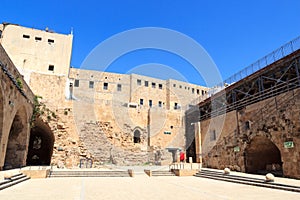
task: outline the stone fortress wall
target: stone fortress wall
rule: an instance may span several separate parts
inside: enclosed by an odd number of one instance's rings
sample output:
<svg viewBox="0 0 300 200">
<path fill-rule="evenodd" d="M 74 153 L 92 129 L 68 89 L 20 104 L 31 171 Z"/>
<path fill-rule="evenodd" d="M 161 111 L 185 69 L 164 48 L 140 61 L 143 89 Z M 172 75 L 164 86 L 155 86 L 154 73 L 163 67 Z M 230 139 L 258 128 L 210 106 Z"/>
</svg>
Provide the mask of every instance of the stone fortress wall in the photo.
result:
<svg viewBox="0 0 300 200">
<path fill-rule="evenodd" d="M 173 80 L 166 81 L 149 77 L 133 74 L 128 75 L 77 69 L 71 68 L 69 77 L 71 85 L 70 92 L 70 98 L 74 99 L 73 107 L 80 124 L 89 120 L 92 122 L 107 126 L 109 131 L 105 131 L 106 136 L 115 148 L 137 153 L 142 152 L 163 154 L 164 149 L 169 147 L 185 149 L 184 112 L 183 108 L 188 107 L 188 99 L 193 99 L 200 95 L 205 94 L 206 88 L 204 87 Z M 135 141 L 135 133 L 141 133 L 139 142 Z M 179 95 L 176 86 L 182 90 L 185 95 Z M 153 159 L 154 155 L 146 160 Z M 122 154 L 123 157 L 126 161 L 126 156 Z M 88 139 L 84 135 L 83 138 Z"/>
<path fill-rule="evenodd" d="M 53 153 L 51 163 L 56 164 L 60 163 L 71 167 L 77 164 L 80 158 L 92 158 L 100 162 L 113 162 L 119 164 L 140 164 L 151 161 L 170 162 L 170 156 L 164 148 L 171 147 L 184 148 L 184 120 L 183 116 L 185 108 L 189 106 L 189 101 L 205 94 L 208 88 L 174 80 L 162 80 L 135 74 L 127 75 L 70 68 L 73 35 L 58 34 L 48 30 L 38 30 L 11 24 L 2 24 L 0 41 L 10 57 L 34 93 L 42 97 L 41 101 L 46 104 L 48 108 L 58 114 L 55 119 L 43 120 L 51 130 L 46 132 L 54 136 Z"/>
</svg>

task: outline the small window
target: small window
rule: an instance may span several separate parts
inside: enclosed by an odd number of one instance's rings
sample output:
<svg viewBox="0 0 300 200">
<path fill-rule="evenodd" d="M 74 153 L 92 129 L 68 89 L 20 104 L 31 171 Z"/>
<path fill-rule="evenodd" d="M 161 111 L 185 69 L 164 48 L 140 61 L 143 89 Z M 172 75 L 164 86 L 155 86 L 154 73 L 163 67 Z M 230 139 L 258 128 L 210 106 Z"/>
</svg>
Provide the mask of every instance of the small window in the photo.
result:
<svg viewBox="0 0 300 200">
<path fill-rule="evenodd" d="M 249 130 L 250 128 L 250 121 L 246 121 L 245 124 L 245 130 Z"/>
<path fill-rule="evenodd" d="M 35 37 L 35 41 L 42 41 L 42 38 L 40 37 Z"/>
<path fill-rule="evenodd" d="M 2 31 L 0 29 L 0 39 L 2 36 Z"/>
<path fill-rule="evenodd" d="M 159 101 L 158 104 L 159 107 L 162 107 L 162 101 Z"/>
<path fill-rule="evenodd" d="M 54 43 L 54 40 L 52 39 L 48 39 L 48 43 Z"/>
<path fill-rule="evenodd" d="M 152 107 L 152 100 L 149 100 L 149 107 Z"/>
<path fill-rule="evenodd" d="M 108 90 L 108 83 L 104 83 L 103 85 L 103 89 L 106 90 Z"/>
<path fill-rule="evenodd" d="M 149 83 L 148 81 L 145 81 L 145 87 L 148 87 Z"/>
<path fill-rule="evenodd" d="M 200 92 L 198 88 L 197 90 L 197 94 L 198 96 Z"/>
<path fill-rule="evenodd" d="M 182 87 L 180 84 L 179 88 L 181 89 Z"/>
<path fill-rule="evenodd" d="M 141 85 L 141 80 L 139 79 L 137 79 L 137 85 Z"/>
<path fill-rule="evenodd" d="M 23 34 L 23 38 L 29 39 L 31 37 L 28 35 Z"/>
<path fill-rule="evenodd" d="M 121 84 L 117 84 L 117 91 L 122 91 L 122 85 Z"/>
<path fill-rule="evenodd" d="M 162 84 L 159 84 L 159 89 L 162 89 L 163 88 Z"/>
<path fill-rule="evenodd" d="M 174 105 L 174 109 L 177 110 L 178 108 L 178 103 L 175 102 Z"/>
<path fill-rule="evenodd" d="M 213 129 L 210 133 L 210 141 L 215 141 L 216 139 L 216 131 L 214 130 Z"/>
<path fill-rule="evenodd" d="M 204 90 L 202 90 L 202 95 L 204 95 Z"/>
<path fill-rule="evenodd" d="M 173 84 L 173 87 L 176 87 L 176 84 Z"/>
<path fill-rule="evenodd" d="M 49 71 L 54 71 L 54 65 L 49 65 L 48 70 Z"/>
<path fill-rule="evenodd" d="M 192 89 L 192 93 L 194 94 L 195 93 L 195 89 L 193 87 Z"/>
<path fill-rule="evenodd" d="M 187 89 L 186 85 L 185 88 L 186 89 Z"/>
<path fill-rule="evenodd" d="M 155 88 L 156 87 L 156 83 L 152 83 L 152 88 Z"/>
<path fill-rule="evenodd" d="M 89 88 L 94 88 L 94 81 L 89 81 Z"/>
<path fill-rule="evenodd" d="M 143 99 L 140 99 L 140 105 L 143 105 L 144 103 Z"/>
<path fill-rule="evenodd" d="M 80 80 L 76 79 L 75 78 L 74 87 L 79 87 L 79 81 Z"/>
</svg>

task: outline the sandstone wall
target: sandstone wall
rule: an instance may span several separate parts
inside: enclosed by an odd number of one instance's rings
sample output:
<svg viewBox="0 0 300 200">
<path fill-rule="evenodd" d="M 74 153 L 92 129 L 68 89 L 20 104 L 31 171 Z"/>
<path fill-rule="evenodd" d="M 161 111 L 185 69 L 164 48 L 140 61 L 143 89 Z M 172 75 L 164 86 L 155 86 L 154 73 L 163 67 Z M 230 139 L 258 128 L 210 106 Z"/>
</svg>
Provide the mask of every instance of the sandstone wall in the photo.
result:
<svg viewBox="0 0 300 200">
<path fill-rule="evenodd" d="M 257 137 L 267 142 L 264 145 L 274 146 L 273 149 L 278 149 L 281 156 L 281 163 L 274 163 L 280 171 L 282 167 L 283 175 L 287 177 L 300 178 L 300 168 L 299 164 L 300 160 L 299 150 L 300 134 L 299 112 L 300 106 L 300 90 L 296 89 L 282 94 L 248 106 L 243 109 L 224 114 L 225 122 L 222 130 L 220 132 L 219 126 L 215 124 L 215 120 L 223 116 L 214 117 L 216 118 L 201 121 L 201 130 L 205 155 L 204 158 L 204 166 L 222 169 L 229 166 L 232 170 L 243 171 L 247 171 L 253 164 L 265 161 L 264 152 L 267 148 L 262 145 L 259 141 L 256 141 Z M 250 161 L 251 151 L 261 152 L 260 156 L 255 160 Z M 210 136 L 212 128 L 216 130 L 216 141 L 210 141 Z M 284 143 L 292 141 L 294 146 L 290 148 L 285 147 Z M 271 167 L 266 164 L 266 171 Z"/>
</svg>

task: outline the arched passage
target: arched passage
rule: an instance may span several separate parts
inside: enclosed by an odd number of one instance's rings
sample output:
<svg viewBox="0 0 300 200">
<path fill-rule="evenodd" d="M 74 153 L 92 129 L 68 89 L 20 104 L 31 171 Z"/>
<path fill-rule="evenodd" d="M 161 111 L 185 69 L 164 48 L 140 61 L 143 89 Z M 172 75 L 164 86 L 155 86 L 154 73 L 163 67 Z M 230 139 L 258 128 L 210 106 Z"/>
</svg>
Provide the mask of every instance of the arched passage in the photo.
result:
<svg viewBox="0 0 300 200">
<path fill-rule="evenodd" d="M 281 175 L 282 177 L 282 166 L 281 155 L 280 151 L 274 143 L 270 140 L 264 136 L 255 136 L 251 141 L 245 152 L 245 162 L 246 172 L 249 173 L 265 174 L 269 172 L 271 172 L 277 175 Z"/>
<path fill-rule="evenodd" d="M 50 165 L 53 151 L 54 141 L 54 136 L 49 126 L 42 121 L 38 119 L 34 122 L 35 126 L 31 129 L 30 134 L 30 138 L 28 152 L 26 165 Z"/>
<path fill-rule="evenodd" d="M 10 129 L 7 146 L 6 151 L 4 167 L 4 169 L 9 169 L 14 168 L 21 167 L 25 165 L 26 154 L 28 134 L 28 126 L 26 123 L 27 116 L 26 114 L 26 110 L 23 108 L 18 111 L 15 116 Z"/>
<path fill-rule="evenodd" d="M 133 140 L 134 138 L 134 143 L 140 143 L 141 141 L 141 137 L 140 139 L 141 135 L 140 130 L 136 129 L 134 132 L 134 136 Z"/>
</svg>

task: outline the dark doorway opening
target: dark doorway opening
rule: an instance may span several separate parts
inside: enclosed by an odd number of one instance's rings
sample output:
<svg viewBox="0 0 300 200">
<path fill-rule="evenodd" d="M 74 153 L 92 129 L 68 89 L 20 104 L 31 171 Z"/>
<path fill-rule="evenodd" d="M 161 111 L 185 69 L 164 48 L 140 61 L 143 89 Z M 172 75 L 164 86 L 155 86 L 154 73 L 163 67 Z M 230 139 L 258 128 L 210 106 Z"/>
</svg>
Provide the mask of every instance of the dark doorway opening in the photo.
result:
<svg viewBox="0 0 300 200">
<path fill-rule="evenodd" d="M 282 165 L 281 155 L 280 151 L 274 143 L 270 140 L 264 136 L 255 136 L 251 141 L 245 152 L 245 164 L 246 172 L 248 173 L 261 174 L 265 175 L 265 174 L 270 172 L 274 174 L 276 176 L 283 176 Z"/>
<path fill-rule="evenodd" d="M 36 120 L 35 125 L 31 130 L 30 134 L 30 138 L 28 151 L 27 160 L 27 165 L 31 166 L 38 165 L 50 165 L 53 151 L 54 141 L 54 137 L 52 132 L 48 126 L 43 122 L 40 120 Z"/>
<path fill-rule="evenodd" d="M 133 140 L 134 138 L 134 143 L 140 143 L 141 142 L 140 135 L 141 135 L 139 130 L 135 130 L 134 132 L 134 136 Z"/>
<path fill-rule="evenodd" d="M 187 147 L 186 153 L 187 157 L 186 155 L 186 161 L 189 162 L 189 157 L 192 157 L 193 162 L 196 162 L 196 150 L 195 141 L 195 137 L 192 142 L 188 148 Z"/>
</svg>

